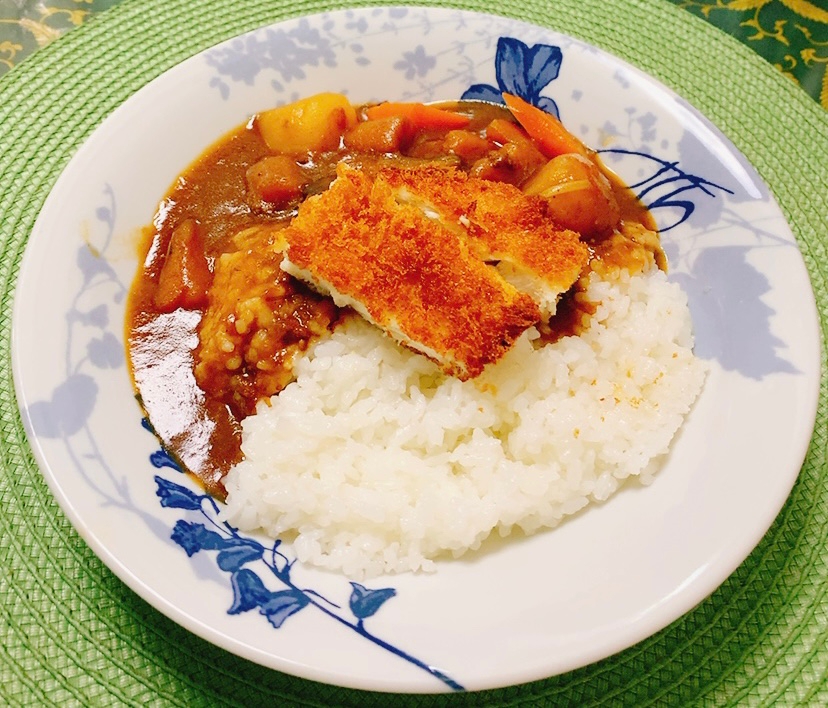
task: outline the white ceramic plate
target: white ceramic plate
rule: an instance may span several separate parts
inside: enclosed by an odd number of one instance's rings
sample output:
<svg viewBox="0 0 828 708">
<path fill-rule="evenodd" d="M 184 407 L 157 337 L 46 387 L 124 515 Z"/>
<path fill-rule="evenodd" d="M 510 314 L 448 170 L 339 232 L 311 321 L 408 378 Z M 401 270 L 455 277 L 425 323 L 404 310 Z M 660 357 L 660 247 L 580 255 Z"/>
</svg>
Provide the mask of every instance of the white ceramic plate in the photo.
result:
<svg viewBox="0 0 828 708">
<path fill-rule="evenodd" d="M 201 53 L 150 83 L 105 120 L 66 168 L 36 222 L 20 273 L 13 324 L 14 373 L 22 413 L 39 464 L 60 504 L 86 541 L 120 578 L 155 607 L 193 632 L 238 655 L 285 672 L 343 686 L 417 692 L 494 687 L 537 679 L 594 662 L 649 636 L 689 610 L 718 586 L 755 547 L 779 511 L 798 473 L 812 431 L 818 390 L 819 344 L 815 303 L 803 262 L 780 210 L 750 165 L 714 127 L 671 92 L 625 63 L 570 38 L 502 18 L 444 10 L 375 8 L 308 17 L 264 28 Z M 136 268 L 135 238 L 178 173 L 214 140 L 258 110 L 324 90 L 346 92 L 355 103 L 382 99 L 431 100 L 494 95 L 496 86 L 558 111 L 564 122 L 590 145 L 608 150 L 603 157 L 650 205 L 662 228 L 672 276 L 688 293 L 697 333 L 697 353 L 711 365 L 705 390 L 654 485 L 633 487 L 553 531 L 501 545 L 465 560 L 441 564 L 436 574 L 387 577 L 356 587 L 343 577 L 290 564 L 291 549 L 241 537 L 215 523 L 215 506 L 167 462 L 142 422 L 124 362 L 124 298 Z"/>
</svg>

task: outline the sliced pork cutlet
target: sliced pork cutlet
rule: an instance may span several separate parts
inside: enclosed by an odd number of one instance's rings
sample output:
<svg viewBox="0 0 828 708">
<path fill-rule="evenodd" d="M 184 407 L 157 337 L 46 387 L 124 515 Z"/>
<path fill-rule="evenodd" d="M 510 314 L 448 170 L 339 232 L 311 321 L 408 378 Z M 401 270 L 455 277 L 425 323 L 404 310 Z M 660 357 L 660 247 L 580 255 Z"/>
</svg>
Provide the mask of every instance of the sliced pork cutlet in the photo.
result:
<svg viewBox="0 0 828 708">
<path fill-rule="evenodd" d="M 545 318 L 555 314 L 558 298 L 577 281 L 590 257 L 589 250 L 576 231 L 559 228 L 547 215 L 544 198 L 525 195 L 513 185 L 471 177 L 456 169 L 431 166 L 411 169 L 383 168 L 378 174 L 395 189 L 399 201 L 415 204 L 438 217 L 450 228 L 463 227 L 467 232 L 471 247 L 483 261 L 496 264 L 502 276 L 520 290 L 533 297 Z"/>
<path fill-rule="evenodd" d="M 523 332 L 541 318 L 534 300 L 514 288 L 470 250 L 465 236 L 429 217 L 417 206 L 400 202 L 390 184 L 380 176 L 373 180 L 365 174 L 343 163 L 338 166 L 336 179 L 325 193 L 306 199 L 290 226 L 281 233 L 287 244 L 282 269 L 330 296 L 341 306 L 349 306 L 402 344 L 433 359 L 446 373 L 465 380 L 479 375 L 487 364 L 497 361 Z"/>
</svg>

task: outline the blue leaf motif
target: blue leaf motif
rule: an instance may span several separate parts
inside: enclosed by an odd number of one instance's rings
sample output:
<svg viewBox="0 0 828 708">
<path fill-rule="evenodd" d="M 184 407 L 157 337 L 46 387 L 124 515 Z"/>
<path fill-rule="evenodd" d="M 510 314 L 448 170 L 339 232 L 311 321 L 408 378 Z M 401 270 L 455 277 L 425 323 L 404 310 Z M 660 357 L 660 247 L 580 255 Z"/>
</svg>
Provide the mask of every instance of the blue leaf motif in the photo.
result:
<svg viewBox="0 0 828 708">
<path fill-rule="evenodd" d="M 79 318 L 85 324 L 103 329 L 108 325 L 108 309 L 106 305 L 102 304 L 97 306 L 88 312 L 80 315 Z"/>
<path fill-rule="evenodd" d="M 114 369 L 121 366 L 124 359 L 123 348 L 117 338 L 111 332 L 105 332 L 102 337 L 91 339 L 87 346 L 87 349 L 90 360 L 96 367 L 104 369 Z"/>
<path fill-rule="evenodd" d="M 350 609 L 357 618 L 364 619 L 373 616 L 386 601 L 396 595 L 396 591 L 392 588 L 385 588 L 372 590 L 367 588 L 360 584 L 355 582 L 350 582 L 353 589 L 349 601 Z"/>
<path fill-rule="evenodd" d="M 689 274 L 677 273 L 670 276 L 688 293 L 696 334 L 696 353 L 703 359 L 715 359 L 725 370 L 736 371 L 747 377 L 758 380 L 771 373 L 797 373 L 796 368 L 778 353 L 786 345 L 772 333 L 771 320 L 775 311 L 761 299 L 771 288 L 766 276 L 749 263 L 747 256 L 750 248 L 743 246 L 724 246 L 703 250 L 693 262 Z M 730 304 L 726 309 L 721 306 L 722 301 Z"/>
<path fill-rule="evenodd" d="M 223 81 L 217 77 L 215 77 L 209 82 L 209 86 L 213 87 L 218 88 L 220 94 L 223 100 L 227 100 L 229 97 L 229 86 Z"/>
<path fill-rule="evenodd" d="M 730 196 L 728 200 L 718 199 L 700 199 L 703 195 L 697 193 L 696 198 L 698 208 L 693 215 L 693 224 L 701 228 L 714 224 L 720 220 L 728 201 L 739 203 L 755 198 L 757 194 L 766 193 L 766 187 L 754 181 L 748 176 L 743 176 L 739 182 L 734 182 L 733 174 L 723 170 L 719 157 L 709 150 L 698 136 L 688 130 L 683 135 L 679 143 L 680 161 L 683 170 L 687 173 L 695 175 L 704 175 L 709 180 L 728 184 L 729 189 L 725 190 Z"/>
<path fill-rule="evenodd" d="M 354 30 L 361 34 L 365 33 L 369 28 L 367 20 L 363 17 L 360 17 L 358 20 L 346 23 L 346 27 L 349 29 Z"/>
<path fill-rule="evenodd" d="M 99 254 L 93 251 L 89 245 L 85 244 L 78 249 L 77 256 L 77 264 L 87 283 L 90 280 L 97 274 L 103 274 L 112 279 L 117 281 L 117 278 L 114 271 L 107 261 Z"/>
<path fill-rule="evenodd" d="M 110 209 L 106 207 L 99 207 L 96 211 L 96 218 L 101 221 L 110 225 L 113 221 L 112 213 Z"/>
<path fill-rule="evenodd" d="M 403 71 L 406 79 L 411 80 L 416 76 L 421 77 L 425 76 L 428 72 L 436 66 L 436 58 L 432 56 L 427 55 L 423 46 L 419 44 L 413 52 L 403 52 L 403 59 L 394 63 L 393 67 L 398 70 Z"/>
<path fill-rule="evenodd" d="M 270 599 L 271 593 L 265 587 L 259 576 L 249 569 L 243 569 L 232 574 L 231 583 L 233 594 L 233 603 L 227 614 L 238 614 L 259 607 Z"/>
<path fill-rule="evenodd" d="M 187 552 L 188 556 L 192 556 L 197 552 L 203 550 L 217 550 L 223 547 L 225 539 L 217 533 L 210 531 L 202 524 L 197 524 L 179 520 L 175 525 L 170 538 Z"/>
<path fill-rule="evenodd" d="M 27 411 L 34 431 L 39 435 L 46 438 L 56 438 L 74 434 L 83 428 L 94 407 L 97 396 L 98 387 L 93 378 L 84 374 L 73 374 L 55 389 L 50 400 L 37 402 L 28 407 Z"/>
<path fill-rule="evenodd" d="M 536 102 L 536 106 L 542 110 L 555 116 L 555 117 L 559 117 L 559 110 L 555 101 L 549 97 L 541 96 Z"/>
<path fill-rule="evenodd" d="M 306 606 L 310 600 L 300 591 L 294 588 L 272 593 L 268 601 L 262 605 L 260 610 L 274 628 L 280 628 L 286 619 Z"/>
<path fill-rule="evenodd" d="M 641 133 L 641 139 L 645 144 L 654 141 L 657 136 L 656 126 L 657 124 L 657 120 L 654 114 L 650 112 L 648 112 L 637 118 L 636 121 L 639 125 Z"/>
<path fill-rule="evenodd" d="M 204 495 L 197 494 L 185 487 L 169 481 L 159 476 L 155 476 L 157 487 L 156 494 L 160 499 L 162 507 L 169 508 L 176 508 L 195 511 L 200 510 Z"/>
<path fill-rule="evenodd" d="M 497 84 L 500 90 L 528 99 L 532 94 L 529 77 L 529 64 L 527 56 L 529 49 L 526 44 L 513 38 L 503 37 L 498 39 L 495 63 Z"/>
<path fill-rule="evenodd" d="M 33 429 L 36 434 L 41 437 L 52 439 L 61 437 L 62 433 L 59 423 L 56 419 L 51 410 L 52 406 L 50 401 L 38 401 L 27 407 L 27 414 Z"/>
<path fill-rule="evenodd" d="M 602 156 L 636 158 L 642 161 L 641 173 L 649 175 L 638 182 L 629 184 L 630 188 L 652 213 L 662 209 L 670 218 L 658 214 L 659 229 L 662 234 L 677 227 L 693 216 L 694 224 L 698 226 L 706 223 L 698 218 L 699 213 L 710 212 L 710 202 L 716 203 L 721 201 L 715 198 L 722 193 L 733 195 L 733 190 L 686 170 L 679 161 L 668 161 L 646 152 L 612 148 L 598 151 Z M 702 203 L 705 207 L 701 212 L 697 209 Z M 721 209 L 720 205 L 714 208 Z"/>
<path fill-rule="evenodd" d="M 152 453 L 149 458 L 152 465 L 157 469 L 168 468 L 175 470 L 179 472 L 183 472 L 182 468 L 170 454 L 165 449 L 161 449 Z"/>
<path fill-rule="evenodd" d="M 264 547 L 253 539 L 235 538 L 227 541 L 223 550 L 220 551 L 217 557 L 217 564 L 221 570 L 233 573 L 240 570 L 244 564 L 259 560 L 264 555 Z"/>
<path fill-rule="evenodd" d="M 524 62 L 525 80 L 529 94 L 533 96 L 539 96 L 541 91 L 550 83 L 558 78 L 563 57 L 560 47 L 551 45 L 537 44 L 527 50 L 524 56 Z M 505 43 L 509 38 L 502 38 Z M 514 43 L 518 40 L 510 40 Z"/>
<path fill-rule="evenodd" d="M 476 100 L 485 101 L 493 103 L 503 103 L 502 95 L 499 90 L 489 85 L 483 84 L 475 84 L 463 93 L 461 98 L 464 100 Z"/>
</svg>

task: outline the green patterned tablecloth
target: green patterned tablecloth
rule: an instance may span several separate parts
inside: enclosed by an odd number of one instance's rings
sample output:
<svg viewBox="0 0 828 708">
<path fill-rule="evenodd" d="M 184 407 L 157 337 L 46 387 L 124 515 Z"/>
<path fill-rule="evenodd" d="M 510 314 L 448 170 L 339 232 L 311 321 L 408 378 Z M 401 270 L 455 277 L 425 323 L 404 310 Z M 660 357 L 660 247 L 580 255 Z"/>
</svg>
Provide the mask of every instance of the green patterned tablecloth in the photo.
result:
<svg viewBox="0 0 828 708">
<path fill-rule="evenodd" d="M 75 27 L 79 26 L 90 17 L 115 5 L 120 0 L 0 0 L 0 75 L 6 72 L 39 49 L 45 46 Z"/>
<path fill-rule="evenodd" d="M 0 64 L 19 64 L 0 81 L 0 503 L 0 705 L 102 706 L 106 705 L 215 706 L 618 706 L 828 706 L 828 382 L 824 358 L 815 434 L 800 476 L 780 515 L 755 551 L 711 597 L 653 637 L 597 664 L 531 684 L 480 693 L 430 696 L 391 696 L 320 685 L 259 667 L 202 641 L 157 612 L 119 581 L 85 544 L 61 512 L 38 471 L 19 419 L 10 369 L 11 312 L 16 275 L 28 235 L 50 189 L 72 155 L 107 115 L 142 86 L 180 61 L 224 39 L 273 21 L 322 10 L 378 3 L 331 0 L 56 0 L 38 3 L 0 0 Z M 571 34 L 617 55 L 669 85 L 712 120 L 748 158 L 773 190 L 800 244 L 820 308 L 824 344 L 828 326 L 828 113 L 817 104 L 825 104 L 826 20 L 823 0 L 454 0 L 445 4 L 515 17 Z M 741 43 L 691 13 L 699 14 L 740 36 Z M 711 56 L 726 70 L 709 75 Z M 54 37 L 77 23 L 84 25 L 52 43 Z M 812 98 L 771 64 L 801 83 Z"/>
<path fill-rule="evenodd" d="M 743 42 L 763 57 L 799 85 L 825 108 L 828 109 L 828 2 L 824 0 L 670 0 L 675 4 L 690 11 Z"/>
</svg>

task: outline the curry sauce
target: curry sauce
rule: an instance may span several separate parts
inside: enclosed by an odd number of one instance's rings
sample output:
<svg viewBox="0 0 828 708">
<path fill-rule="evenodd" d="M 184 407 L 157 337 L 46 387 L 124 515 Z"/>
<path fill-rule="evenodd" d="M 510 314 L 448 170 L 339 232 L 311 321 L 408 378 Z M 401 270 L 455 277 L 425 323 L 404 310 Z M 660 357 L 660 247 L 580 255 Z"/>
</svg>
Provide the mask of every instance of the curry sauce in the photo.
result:
<svg viewBox="0 0 828 708">
<path fill-rule="evenodd" d="M 162 201 L 141 242 L 142 262 L 130 291 L 126 324 L 128 355 L 137 396 L 163 446 L 214 495 L 223 498 L 222 476 L 242 457 L 240 421 L 292 381 L 292 365 L 309 345 L 352 314 L 282 270 L 282 238 L 305 200 L 328 190 L 340 163 L 372 175 L 387 167 L 406 169 L 437 165 L 480 179 L 510 184 L 549 205 L 545 213 L 562 229 L 571 231 L 574 224 L 589 253 L 589 267 L 641 269 L 651 262 L 665 267 L 651 215 L 591 151 L 573 167 L 551 158 L 503 106 L 476 102 L 450 102 L 420 114 L 407 108 L 378 111 L 376 106 L 350 107 L 337 95 L 324 95 L 321 124 L 297 127 L 289 122 L 297 113 L 294 105 L 263 113 L 218 140 L 181 174 Z M 579 332 L 594 307 L 578 298 L 578 284 L 560 298 L 556 316 L 538 323 L 545 341 Z M 285 124 L 294 131 L 286 137 L 282 134 Z"/>
</svg>

